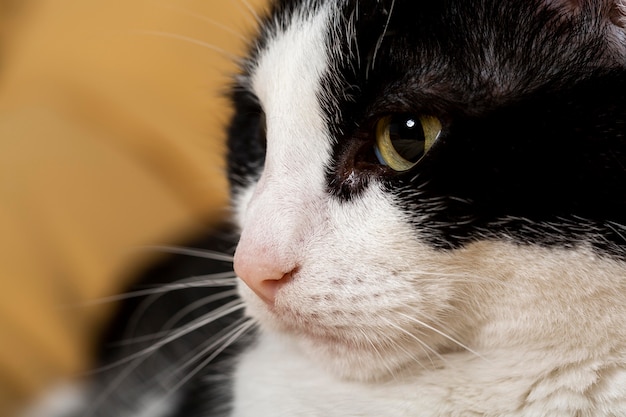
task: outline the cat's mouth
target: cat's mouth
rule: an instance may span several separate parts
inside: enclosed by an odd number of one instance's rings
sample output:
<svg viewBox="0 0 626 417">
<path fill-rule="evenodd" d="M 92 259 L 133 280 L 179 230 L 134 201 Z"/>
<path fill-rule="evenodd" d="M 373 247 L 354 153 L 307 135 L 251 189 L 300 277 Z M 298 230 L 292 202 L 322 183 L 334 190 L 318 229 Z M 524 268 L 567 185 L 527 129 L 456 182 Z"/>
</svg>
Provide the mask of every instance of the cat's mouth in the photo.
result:
<svg viewBox="0 0 626 417">
<path fill-rule="evenodd" d="M 339 312 L 332 314 L 319 311 L 305 311 L 294 308 L 287 304 L 279 302 L 270 305 L 258 299 L 251 311 L 256 318 L 262 322 L 265 327 L 282 334 L 298 338 L 303 338 L 313 343 L 322 345 L 343 346 L 355 347 L 361 343 L 360 338 L 364 338 L 366 326 L 364 320 L 359 320 L 355 317 L 350 321 Z M 357 328 L 362 329 L 358 332 L 354 332 Z"/>
<path fill-rule="evenodd" d="M 270 334 L 281 335 L 296 345 L 305 356 L 342 378 L 361 381 L 386 380 L 394 375 L 398 375 L 417 369 L 428 369 L 440 366 L 439 356 L 446 349 L 442 345 L 442 338 L 425 327 L 414 326 L 412 320 L 404 319 L 403 313 L 392 308 L 377 308 L 373 299 L 366 301 L 369 307 L 367 311 L 347 302 L 341 303 L 330 294 L 309 295 L 298 298 L 299 291 L 289 291 L 285 287 L 286 292 L 277 296 L 276 303 L 269 305 L 256 298 L 249 303 L 250 312 Z M 254 297 L 251 291 L 246 296 Z"/>
</svg>

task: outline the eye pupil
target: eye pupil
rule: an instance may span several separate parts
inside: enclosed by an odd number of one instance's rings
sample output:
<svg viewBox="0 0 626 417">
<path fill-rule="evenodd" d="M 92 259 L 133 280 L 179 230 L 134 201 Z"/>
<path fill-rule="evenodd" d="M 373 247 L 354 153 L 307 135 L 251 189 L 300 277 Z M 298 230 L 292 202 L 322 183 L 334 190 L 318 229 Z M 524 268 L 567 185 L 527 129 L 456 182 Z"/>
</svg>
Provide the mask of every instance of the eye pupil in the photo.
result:
<svg viewBox="0 0 626 417">
<path fill-rule="evenodd" d="M 398 116 L 392 118 L 389 123 L 389 138 L 395 150 L 401 157 L 410 162 L 417 162 L 423 155 L 424 151 L 425 139 L 423 130 L 421 124 L 413 118 L 407 118 L 407 116 Z"/>
<path fill-rule="evenodd" d="M 438 137 L 441 130 L 441 123 L 437 118 L 430 116 L 416 116 L 408 114 L 396 114 L 379 119 L 376 126 L 376 144 L 375 153 L 381 164 L 385 165 L 396 171 L 405 171 L 414 167 L 422 158 L 430 148 Z"/>
</svg>

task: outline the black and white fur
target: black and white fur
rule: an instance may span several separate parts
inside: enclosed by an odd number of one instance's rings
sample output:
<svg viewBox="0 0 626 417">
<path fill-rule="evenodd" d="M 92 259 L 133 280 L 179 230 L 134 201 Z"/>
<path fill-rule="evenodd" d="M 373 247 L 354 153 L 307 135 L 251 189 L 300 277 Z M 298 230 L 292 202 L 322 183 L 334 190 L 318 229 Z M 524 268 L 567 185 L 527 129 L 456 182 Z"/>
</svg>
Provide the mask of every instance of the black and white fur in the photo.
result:
<svg viewBox="0 0 626 417">
<path fill-rule="evenodd" d="M 220 232 L 202 247 L 227 251 L 237 246 L 233 265 L 240 279 L 237 296 L 228 292 L 221 301 L 209 278 L 192 281 L 206 287 L 172 291 L 140 308 L 134 328 L 139 334 L 179 327 L 184 331 L 171 330 L 137 348 L 121 348 L 111 362 L 121 361 L 95 387 L 88 414 L 96 416 L 324 416 L 503 416 L 626 416 L 626 3 L 620 0 L 279 0 L 271 7 L 233 89 L 234 116 L 229 131 L 228 171 L 231 179 L 236 232 Z M 443 129 L 437 142 L 415 168 L 399 174 L 378 162 L 373 154 L 375 121 L 392 114 L 429 114 L 441 119 Z M 161 282 L 227 270 L 229 266 L 182 257 L 150 274 L 151 280 Z M 200 316 L 216 319 L 205 326 L 194 325 Z M 163 328 L 167 320 L 186 307 L 188 311 Z M 233 314 L 213 314 L 226 304 Z"/>
</svg>

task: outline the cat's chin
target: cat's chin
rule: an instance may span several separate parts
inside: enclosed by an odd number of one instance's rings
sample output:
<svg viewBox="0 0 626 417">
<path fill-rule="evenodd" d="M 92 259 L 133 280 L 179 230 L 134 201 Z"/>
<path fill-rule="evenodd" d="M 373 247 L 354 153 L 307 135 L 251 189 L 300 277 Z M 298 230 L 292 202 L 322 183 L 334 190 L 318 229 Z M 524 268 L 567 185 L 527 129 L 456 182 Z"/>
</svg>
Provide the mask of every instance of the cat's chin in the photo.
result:
<svg viewBox="0 0 626 417">
<path fill-rule="evenodd" d="M 349 328 L 326 327 L 312 322 L 292 311 L 283 311 L 279 308 L 270 307 L 249 291 L 243 291 L 242 295 L 247 305 L 247 314 L 260 323 L 264 337 L 278 340 L 281 345 L 289 346 L 293 353 L 301 356 L 318 368 L 323 368 L 338 379 L 363 382 L 378 382 L 401 379 L 406 375 L 413 375 L 427 369 L 434 369 L 443 365 L 436 355 L 429 354 L 423 349 L 416 351 L 415 347 L 400 340 L 392 341 L 389 335 L 381 335 L 374 331 L 369 331 L 365 326 L 355 333 Z"/>
<path fill-rule="evenodd" d="M 434 369 L 443 365 L 426 357 L 407 357 L 406 353 L 399 349 L 385 349 L 364 343 L 347 342 L 333 337 L 325 337 L 317 335 L 300 335 L 292 338 L 298 349 L 313 362 L 324 368 L 329 373 L 343 380 L 363 382 L 383 382 L 391 380 L 398 380 L 410 375 L 414 375 L 426 369 Z"/>
<path fill-rule="evenodd" d="M 451 351 L 450 340 L 439 332 L 431 330 L 428 324 L 416 325 L 416 319 L 401 310 L 396 311 L 386 303 L 378 305 L 368 302 L 369 311 L 362 309 L 357 312 L 335 309 L 326 309 L 313 303 L 305 304 L 304 300 L 290 300 L 289 294 L 284 294 L 275 305 L 268 305 L 246 287 L 240 289 L 246 305 L 246 314 L 256 320 L 264 332 L 278 338 L 290 340 L 292 345 L 315 363 L 315 366 L 328 368 L 329 372 L 343 379 L 366 381 L 377 381 L 395 379 L 406 373 L 415 374 L 422 370 L 439 368 L 441 355 Z"/>
</svg>

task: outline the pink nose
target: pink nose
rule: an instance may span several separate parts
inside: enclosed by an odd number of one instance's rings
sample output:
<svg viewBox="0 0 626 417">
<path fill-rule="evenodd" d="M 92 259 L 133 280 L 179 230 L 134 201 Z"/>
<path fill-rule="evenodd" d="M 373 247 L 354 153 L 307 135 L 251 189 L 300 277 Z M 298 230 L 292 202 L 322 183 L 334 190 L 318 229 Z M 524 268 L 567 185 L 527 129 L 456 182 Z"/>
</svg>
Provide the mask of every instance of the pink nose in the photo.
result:
<svg viewBox="0 0 626 417">
<path fill-rule="evenodd" d="M 257 294 L 257 296 L 270 305 L 274 304 L 277 291 L 290 280 L 295 268 L 285 264 L 284 260 L 273 254 L 271 250 L 262 250 L 257 248 L 251 247 L 242 241 L 237 248 L 234 258 L 234 269 L 237 276 L 243 280 L 247 285 L 251 289 Z"/>
</svg>

